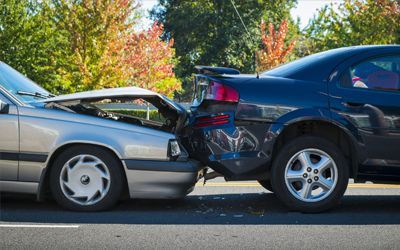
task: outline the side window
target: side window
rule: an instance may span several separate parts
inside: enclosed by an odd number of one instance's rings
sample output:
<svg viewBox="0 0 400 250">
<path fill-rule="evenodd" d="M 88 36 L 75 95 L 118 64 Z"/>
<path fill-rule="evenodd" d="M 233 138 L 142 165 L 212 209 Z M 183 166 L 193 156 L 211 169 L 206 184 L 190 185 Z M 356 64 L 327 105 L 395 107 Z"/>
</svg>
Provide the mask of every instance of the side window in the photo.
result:
<svg viewBox="0 0 400 250">
<path fill-rule="evenodd" d="M 394 56 L 378 57 L 364 61 L 354 65 L 343 74 L 340 80 L 342 87 L 365 88 L 375 90 L 396 91 L 400 91 L 400 55 L 396 55 Z"/>
</svg>

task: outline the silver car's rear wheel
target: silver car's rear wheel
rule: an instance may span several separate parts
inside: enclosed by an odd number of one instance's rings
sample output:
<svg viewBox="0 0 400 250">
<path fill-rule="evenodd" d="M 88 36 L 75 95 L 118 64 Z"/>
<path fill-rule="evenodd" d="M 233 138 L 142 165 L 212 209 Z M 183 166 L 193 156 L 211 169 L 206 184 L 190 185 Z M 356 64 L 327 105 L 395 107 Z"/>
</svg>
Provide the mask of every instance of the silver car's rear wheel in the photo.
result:
<svg viewBox="0 0 400 250">
<path fill-rule="evenodd" d="M 91 205 L 96 203 L 103 199 L 107 194 L 110 188 L 111 182 L 110 173 L 106 164 L 96 156 L 83 154 L 84 155 L 77 155 L 66 162 L 62 168 L 59 180 L 61 189 L 66 198 L 79 205 Z"/>
<path fill-rule="evenodd" d="M 106 149 L 100 147 L 88 145 L 78 145 L 69 148 L 60 153 L 53 163 L 50 173 L 50 186 L 53 196 L 58 203 L 64 207 L 72 210 L 87 211 L 94 211 L 105 210 L 115 205 L 121 196 L 123 187 L 126 185 L 123 173 L 123 168 L 119 159 Z"/>
<path fill-rule="evenodd" d="M 329 196 L 334 189 L 336 185 L 338 177 L 338 172 L 337 167 L 332 157 L 322 150 L 312 148 L 308 148 L 300 151 L 291 158 L 285 168 L 285 182 L 288 189 L 291 192 L 293 196 L 302 201 L 307 202 L 316 202 L 324 199 Z"/>
</svg>

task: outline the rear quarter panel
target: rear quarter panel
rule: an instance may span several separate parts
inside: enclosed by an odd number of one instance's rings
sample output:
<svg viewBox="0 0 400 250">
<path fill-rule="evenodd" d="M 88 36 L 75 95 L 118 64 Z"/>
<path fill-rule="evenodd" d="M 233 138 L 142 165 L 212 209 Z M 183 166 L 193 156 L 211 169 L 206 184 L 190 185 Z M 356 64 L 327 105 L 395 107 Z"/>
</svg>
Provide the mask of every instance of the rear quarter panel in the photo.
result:
<svg viewBox="0 0 400 250">
<path fill-rule="evenodd" d="M 228 125 L 195 130 L 192 142 L 196 151 L 194 155 L 229 179 L 246 179 L 265 178 L 266 170 L 271 163 L 274 146 L 276 139 L 286 126 L 301 119 L 322 119 L 329 120 L 330 117 L 326 82 L 311 82 L 271 77 L 262 77 L 258 78 L 254 76 L 245 78 L 241 77 L 213 79 L 224 83 L 236 89 L 240 94 L 240 100 L 232 114 L 234 121 Z"/>
<path fill-rule="evenodd" d="M 235 116 L 236 120 L 251 120 L 274 123 L 287 124 L 297 120 L 299 116 L 305 118 L 320 117 L 325 117 L 329 119 L 327 84 L 326 82 L 316 82 L 270 77 L 260 77 L 259 79 L 255 78 L 242 84 L 231 82 L 240 94 L 240 99 Z"/>
</svg>

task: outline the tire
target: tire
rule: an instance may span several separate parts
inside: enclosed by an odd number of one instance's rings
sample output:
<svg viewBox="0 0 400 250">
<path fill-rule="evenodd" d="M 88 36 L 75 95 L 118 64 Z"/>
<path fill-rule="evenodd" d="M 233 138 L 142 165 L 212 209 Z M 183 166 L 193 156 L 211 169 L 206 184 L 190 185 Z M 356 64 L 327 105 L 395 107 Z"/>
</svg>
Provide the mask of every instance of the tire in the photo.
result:
<svg viewBox="0 0 400 250">
<path fill-rule="evenodd" d="M 349 168 L 348 163 L 340 149 L 333 143 L 323 138 L 315 136 L 302 136 L 291 141 L 282 148 L 278 153 L 272 165 L 271 174 L 272 188 L 279 199 L 290 209 L 308 213 L 318 213 L 330 209 L 339 203 L 347 187 L 349 176 Z"/>
<path fill-rule="evenodd" d="M 274 192 L 272 186 L 271 181 L 269 180 L 259 180 L 259 182 L 258 180 L 259 184 L 267 190 L 273 193 Z"/>
<path fill-rule="evenodd" d="M 124 183 L 121 162 L 117 159 L 108 151 L 102 148 L 94 146 L 79 145 L 67 149 L 60 154 L 55 160 L 50 172 L 50 188 L 53 196 L 57 203 L 66 209 L 78 211 L 97 211 L 106 210 L 114 206 L 121 196 L 123 184 Z"/>
</svg>

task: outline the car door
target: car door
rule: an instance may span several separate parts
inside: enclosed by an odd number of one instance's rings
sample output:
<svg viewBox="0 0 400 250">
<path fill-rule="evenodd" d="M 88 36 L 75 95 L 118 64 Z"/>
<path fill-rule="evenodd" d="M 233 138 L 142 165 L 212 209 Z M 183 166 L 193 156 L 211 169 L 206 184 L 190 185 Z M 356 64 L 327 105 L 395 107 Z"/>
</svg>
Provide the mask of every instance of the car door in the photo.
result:
<svg viewBox="0 0 400 250">
<path fill-rule="evenodd" d="M 338 114 L 346 119 L 357 128 L 357 131 L 365 148 L 365 154 L 367 158 L 366 164 L 385 166 L 400 166 L 400 53 L 392 53 L 381 55 L 371 55 L 366 58 L 360 58 L 344 68 L 337 80 L 330 85 L 330 101 L 331 109 L 334 113 Z"/>
<path fill-rule="evenodd" d="M 18 111 L 17 106 L 4 96 L 0 88 L 0 102 L 3 103 L 3 110 L 0 110 L 0 181 L 16 181 L 18 178 L 18 170 L 19 164 L 18 160 L 19 156 L 19 130 Z"/>
</svg>

